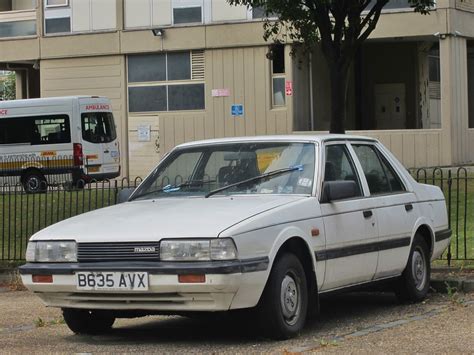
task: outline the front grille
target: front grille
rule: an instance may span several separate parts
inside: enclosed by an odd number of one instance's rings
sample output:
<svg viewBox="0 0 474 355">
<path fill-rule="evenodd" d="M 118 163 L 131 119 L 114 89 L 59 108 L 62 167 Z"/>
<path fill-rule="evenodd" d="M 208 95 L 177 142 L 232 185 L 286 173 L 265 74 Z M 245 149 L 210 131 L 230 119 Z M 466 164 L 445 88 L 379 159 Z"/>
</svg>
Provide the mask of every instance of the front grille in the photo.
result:
<svg viewBox="0 0 474 355">
<path fill-rule="evenodd" d="M 159 242 L 110 242 L 108 243 L 78 243 L 77 248 L 77 256 L 79 262 L 117 261 L 159 261 Z"/>
</svg>

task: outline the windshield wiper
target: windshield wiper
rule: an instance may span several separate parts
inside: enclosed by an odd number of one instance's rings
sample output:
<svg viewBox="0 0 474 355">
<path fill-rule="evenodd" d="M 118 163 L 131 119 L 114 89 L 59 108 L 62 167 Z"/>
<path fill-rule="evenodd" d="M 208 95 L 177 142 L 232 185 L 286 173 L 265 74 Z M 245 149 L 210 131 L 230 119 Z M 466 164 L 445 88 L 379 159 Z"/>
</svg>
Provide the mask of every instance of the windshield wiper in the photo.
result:
<svg viewBox="0 0 474 355">
<path fill-rule="evenodd" d="M 192 181 L 187 181 L 178 185 L 174 186 L 170 184 L 165 186 L 162 188 L 146 192 L 133 197 L 130 201 L 134 200 L 138 198 L 142 197 L 161 192 L 170 193 L 179 191 L 182 187 L 200 186 L 211 183 L 216 182 L 216 180 L 190 180 Z"/>
<path fill-rule="evenodd" d="M 265 179 L 268 179 L 280 175 L 290 172 L 297 171 L 303 171 L 303 165 L 298 165 L 290 167 L 276 170 L 263 174 L 238 182 L 224 186 L 220 188 L 211 191 L 205 195 L 205 198 L 208 198 L 213 195 L 225 190 L 242 185 L 248 184 L 254 182 Z"/>
</svg>

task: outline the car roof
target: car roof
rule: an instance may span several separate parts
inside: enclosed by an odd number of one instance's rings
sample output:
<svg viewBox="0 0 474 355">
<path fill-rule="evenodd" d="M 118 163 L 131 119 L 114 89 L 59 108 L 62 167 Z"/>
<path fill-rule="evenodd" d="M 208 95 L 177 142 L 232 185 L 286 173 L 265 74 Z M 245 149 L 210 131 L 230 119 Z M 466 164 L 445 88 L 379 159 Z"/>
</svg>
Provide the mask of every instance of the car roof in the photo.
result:
<svg viewBox="0 0 474 355">
<path fill-rule="evenodd" d="M 378 142 L 375 138 L 354 135 L 336 134 L 325 134 L 303 135 L 295 134 L 293 135 L 279 135 L 257 136 L 222 138 L 203 140 L 184 143 L 177 146 L 178 148 L 182 148 L 202 145 L 223 144 L 227 143 L 250 142 L 303 142 L 322 143 L 335 140 L 365 141 L 370 142 Z"/>
</svg>

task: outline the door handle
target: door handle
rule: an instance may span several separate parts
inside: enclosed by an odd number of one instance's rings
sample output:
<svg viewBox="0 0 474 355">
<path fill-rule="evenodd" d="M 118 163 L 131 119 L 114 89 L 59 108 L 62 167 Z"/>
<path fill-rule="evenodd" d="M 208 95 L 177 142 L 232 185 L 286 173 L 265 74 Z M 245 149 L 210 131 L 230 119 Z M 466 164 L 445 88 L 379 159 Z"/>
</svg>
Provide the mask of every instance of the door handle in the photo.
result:
<svg viewBox="0 0 474 355">
<path fill-rule="evenodd" d="M 110 152 L 107 148 L 106 150 L 104 150 L 105 155 L 106 154 Z"/>
<path fill-rule="evenodd" d="M 413 210 L 413 206 L 410 202 L 410 204 L 406 204 L 405 206 L 405 210 L 408 212 L 412 210 Z"/>
<path fill-rule="evenodd" d="M 373 213 L 371 210 L 365 210 L 367 211 L 363 211 L 364 218 L 368 218 L 372 217 Z"/>
</svg>

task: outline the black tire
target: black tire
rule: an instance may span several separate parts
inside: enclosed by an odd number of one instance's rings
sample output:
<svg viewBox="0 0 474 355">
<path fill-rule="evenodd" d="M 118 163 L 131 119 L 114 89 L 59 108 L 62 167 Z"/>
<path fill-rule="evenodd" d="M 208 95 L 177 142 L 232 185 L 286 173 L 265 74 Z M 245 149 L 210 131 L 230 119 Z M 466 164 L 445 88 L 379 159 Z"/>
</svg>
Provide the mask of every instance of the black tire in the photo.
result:
<svg viewBox="0 0 474 355">
<path fill-rule="evenodd" d="M 64 319 L 70 330 L 77 334 L 82 334 L 93 335 L 102 334 L 110 331 L 115 320 L 115 317 L 109 311 L 94 310 L 90 311 L 88 310 L 64 308 L 62 310 Z"/>
<path fill-rule="evenodd" d="M 400 278 L 397 280 L 395 292 L 398 299 L 402 302 L 420 302 L 426 298 L 430 285 L 430 275 L 431 271 L 430 260 L 430 250 L 425 240 L 420 234 L 416 234 L 412 245 L 407 265 Z"/>
<path fill-rule="evenodd" d="M 264 335 L 277 340 L 287 339 L 295 336 L 303 329 L 306 320 L 308 304 L 308 292 L 305 274 L 302 264 L 294 254 L 288 253 L 284 253 L 278 257 L 274 264 L 262 296 L 257 307 L 257 312 L 260 329 Z"/>
<path fill-rule="evenodd" d="M 47 181 L 44 175 L 39 171 L 30 171 L 25 174 L 22 180 L 23 185 L 24 189 L 27 193 L 39 193 L 46 192 L 48 186 Z"/>
</svg>

